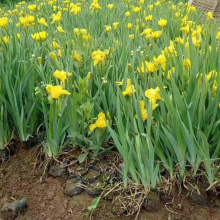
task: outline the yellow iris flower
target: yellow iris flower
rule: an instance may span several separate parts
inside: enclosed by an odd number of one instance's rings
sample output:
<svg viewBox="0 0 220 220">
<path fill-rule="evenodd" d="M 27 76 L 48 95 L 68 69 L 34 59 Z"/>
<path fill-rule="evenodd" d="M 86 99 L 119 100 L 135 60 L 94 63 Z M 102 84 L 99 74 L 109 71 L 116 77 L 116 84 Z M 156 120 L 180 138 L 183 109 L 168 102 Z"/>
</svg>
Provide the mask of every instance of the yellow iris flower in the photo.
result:
<svg viewBox="0 0 220 220">
<path fill-rule="evenodd" d="M 72 93 L 70 93 L 66 90 L 63 89 L 62 86 L 58 85 L 59 86 L 47 85 L 46 88 L 47 92 L 50 94 L 53 99 L 59 99 L 61 95 L 69 95 Z"/>
<path fill-rule="evenodd" d="M 100 129 L 104 129 L 107 125 L 105 121 L 105 114 L 102 112 L 101 111 L 98 115 L 98 118 L 95 123 L 90 125 L 89 128 L 90 131 L 92 131 L 96 128 Z"/>
</svg>

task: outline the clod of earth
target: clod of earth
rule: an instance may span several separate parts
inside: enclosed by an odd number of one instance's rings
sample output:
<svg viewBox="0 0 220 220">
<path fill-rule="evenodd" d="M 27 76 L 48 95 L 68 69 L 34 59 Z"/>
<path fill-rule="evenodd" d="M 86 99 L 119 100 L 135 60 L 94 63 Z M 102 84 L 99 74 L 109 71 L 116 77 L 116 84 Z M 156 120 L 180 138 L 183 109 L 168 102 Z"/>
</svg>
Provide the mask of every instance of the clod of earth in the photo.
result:
<svg viewBox="0 0 220 220">
<path fill-rule="evenodd" d="M 83 176 L 87 174 L 88 172 L 88 170 L 81 167 L 71 167 L 67 169 L 69 170 L 68 171 L 70 175 L 75 175 L 73 174 Z"/>
<path fill-rule="evenodd" d="M 88 195 L 90 195 L 92 197 L 97 197 L 101 195 L 102 191 L 101 189 L 94 189 L 88 188 L 86 191 Z"/>
<path fill-rule="evenodd" d="M 72 196 L 81 194 L 84 190 L 82 186 L 80 185 L 81 183 L 82 182 L 76 179 L 78 178 L 73 178 L 75 179 L 67 180 L 65 190 L 65 194 L 69 196 Z"/>
<path fill-rule="evenodd" d="M 193 192 L 192 190 L 191 196 L 192 200 L 198 204 L 201 205 L 206 205 L 207 203 L 207 195 L 205 191 L 204 190 L 200 190 L 199 194 L 195 189 Z"/>
<path fill-rule="evenodd" d="M 10 203 L 5 203 L 2 208 L 1 211 L 1 218 L 4 220 L 13 220 L 25 209 L 27 205 L 27 201 L 26 199 L 22 199 L 22 200 Z"/>
<path fill-rule="evenodd" d="M 160 200 L 157 194 L 153 192 L 151 192 L 147 195 L 149 196 L 145 199 L 144 200 L 142 206 L 146 211 L 153 212 L 157 212 L 159 210 L 160 206 Z"/>
<path fill-rule="evenodd" d="M 57 167 L 53 167 L 49 172 L 50 175 L 54 177 L 62 177 L 66 175 L 67 175 L 67 169 L 68 168 L 59 166 Z"/>
<path fill-rule="evenodd" d="M 89 173 L 84 176 L 83 181 L 84 182 L 86 183 L 84 184 L 90 184 L 94 182 L 99 178 L 100 174 L 98 171 L 92 170 L 90 171 L 89 172 Z"/>
</svg>

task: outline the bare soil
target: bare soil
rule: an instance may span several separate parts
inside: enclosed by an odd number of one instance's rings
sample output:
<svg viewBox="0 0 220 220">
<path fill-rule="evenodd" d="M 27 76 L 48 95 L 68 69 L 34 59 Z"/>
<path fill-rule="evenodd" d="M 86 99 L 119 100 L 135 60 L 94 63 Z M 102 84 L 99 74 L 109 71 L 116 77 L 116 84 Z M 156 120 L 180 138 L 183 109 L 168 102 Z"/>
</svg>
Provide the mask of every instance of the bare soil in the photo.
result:
<svg viewBox="0 0 220 220">
<path fill-rule="evenodd" d="M 93 198 L 88 195 L 85 192 L 80 195 L 69 197 L 64 195 L 65 179 L 63 178 L 54 178 L 50 176 L 46 176 L 42 179 L 43 169 L 36 168 L 36 164 L 38 163 L 36 155 L 36 147 L 29 150 L 21 150 L 15 155 L 11 157 L 6 161 L 0 164 L 0 208 L 7 202 L 11 202 L 25 198 L 27 198 L 28 206 L 24 213 L 23 213 L 15 219 L 20 220 L 84 220 L 88 219 L 101 220 L 133 220 L 137 216 L 118 216 L 113 214 L 115 208 L 111 201 L 101 200 L 98 208 L 94 212 L 92 216 L 88 213 L 88 208 L 91 204 Z M 207 206 L 196 205 L 191 199 L 185 195 L 182 195 L 171 204 L 164 205 L 168 202 L 166 201 L 161 201 L 160 204 L 159 211 L 153 213 L 142 210 L 137 220 L 161 220 L 167 219 L 198 220 L 220 220 L 220 200 L 215 196 L 209 197 Z"/>
</svg>

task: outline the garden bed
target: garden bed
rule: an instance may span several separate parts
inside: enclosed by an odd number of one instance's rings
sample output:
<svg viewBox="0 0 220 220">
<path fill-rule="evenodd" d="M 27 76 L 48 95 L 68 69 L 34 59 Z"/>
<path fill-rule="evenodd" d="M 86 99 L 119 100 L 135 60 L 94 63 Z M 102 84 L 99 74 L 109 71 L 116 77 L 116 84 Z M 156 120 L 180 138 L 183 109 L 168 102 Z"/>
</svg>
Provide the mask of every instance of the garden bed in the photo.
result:
<svg viewBox="0 0 220 220">
<path fill-rule="evenodd" d="M 45 220 L 56 220 L 75 219 L 79 220 L 84 219 L 98 219 L 102 220 L 129 219 L 135 219 L 136 215 L 130 216 L 121 215 L 119 216 L 116 215 L 117 205 L 113 204 L 111 200 L 101 199 L 97 209 L 94 211 L 92 217 L 87 209 L 91 204 L 93 198 L 85 192 L 71 197 L 64 194 L 66 177 L 54 177 L 49 175 L 49 171 L 43 175 L 45 170 L 42 166 L 40 169 L 39 156 L 39 149 L 35 148 L 28 150 L 21 150 L 7 160 L 0 164 L 0 208 L 5 203 L 27 198 L 28 208 L 16 218 L 20 220 Z M 209 195 L 207 205 L 199 205 L 192 201 L 189 195 L 187 196 L 186 191 L 182 190 L 182 195 L 175 199 L 171 205 L 171 197 L 162 196 L 158 205 L 158 211 L 152 210 L 146 211 L 142 209 L 139 215 L 138 219 L 142 220 L 149 219 L 153 220 L 172 219 L 186 219 L 201 220 L 206 219 L 215 220 L 220 219 L 220 200 L 214 195 Z"/>
</svg>

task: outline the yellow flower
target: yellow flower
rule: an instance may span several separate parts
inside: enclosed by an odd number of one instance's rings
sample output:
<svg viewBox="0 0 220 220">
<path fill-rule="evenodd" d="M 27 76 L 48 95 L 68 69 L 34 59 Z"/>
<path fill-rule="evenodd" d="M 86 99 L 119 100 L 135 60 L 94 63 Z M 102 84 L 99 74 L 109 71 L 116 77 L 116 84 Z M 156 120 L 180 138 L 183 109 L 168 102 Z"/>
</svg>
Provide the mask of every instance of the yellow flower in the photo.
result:
<svg viewBox="0 0 220 220">
<path fill-rule="evenodd" d="M 180 37 L 176 37 L 175 40 L 177 42 L 178 42 L 183 45 L 184 43 L 184 39 Z"/>
<path fill-rule="evenodd" d="M 197 39 L 197 37 L 192 37 L 192 42 L 195 48 L 196 47 L 200 47 L 201 45 L 201 38 Z"/>
<path fill-rule="evenodd" d="M 156 100 L 162 99 L 159 93 L 159 91 L 160 91 L 158 87 L 155 89 L 152 88 L 145 91 L 145 95 L 148 99 L 152 101 L 152 103 Z"/>
<path fill-rule="evenodd" d="M 58 26 L 57 29 L 60 33 L 65 33 L 65 32 L 61 26 Z"/>
<path fill-rule="evenodd" d="M 78 62 L 82 62 L 82 60 L 83 60 L 81 55 L 77 54 L 75 54 L 73 58 L 74 60 Z"/>
<path fill-rule="evenodd" d="M 165 69 L 166 63 L 166 58 L 164 54 L 162 54 L 158 56 L 156 59 L 155 55 L 153 59 L 155 61 L 153 62 L 157 62 L 156 63 L 161 65 L 163 69 Z"/>
<path fill-rule="evenodd" d="M 53 41 L 52 44 L 54 49 L 56 49 L 60 48 L 60 45 L 55 41 Z"/>
<path fill-rule="evenodd" d="M 155 4 L 155 6 L 160 6 L 161 4 L 160 0 L 159 2 L 158 0 Z"/>
<path fill-rule="evenodd" d="M 188 9 L 188 13 L 191 12 L 195 12 L 196 11 L 196 7 L 192 6 L 189 6 Z"/>
<path fill-rule="evenodd" d="M 206 14 L 207 18 L 212 19 L 214 18 L 212 12 L 207 12 Z"/>
<path fill-rule="evenodd" d="M 61 70 L 62 71 L 56 70 L 53 75 L 53 76 L 61 81 L 63 82 L 61 83 L 65 83 L 68 79 L 67 78 L 67 73 L 65 71 Z"/>
<path fill-rule="evenodd" d="M 48 26 L 48 25 L 45 19 L 44 18 L 40 18 L 39 20 L 38 18 L 38 24 L 46 26 Z"/>
<path fill-rule="evenodd" d="M 89 9 L 93 9 L 100 10 L 103 8 L 98 4 L 100 3 L 96 2 L 92 1 L 94 2 L 90 5 Z"/>
<path fill-rule="evenodd" d="M 183 64 L 184 68 L 188 69 L 191 68 L 191 61 L 187 58 L 186 58 L 183 60 Z"/>
<path fill-rule="evenodd" d="M 70 13 L 72 13 L 76 15 L 77 15 L 81 12 L 81 8 L 80 5 L 79 5 L 72 3 L 70 5 L 71 10 L 70 8 Z"/>
<path fill-rule="evenodd" d="M 17 37 L 19 40 L 21 36 L 20 33 L 17 33 Z"/>
<path fill-rule="evenodd" d="M 38 62 L 41 64 L 42 64 L 42 57 L 37 57 Z"/>
<path fill-rule="evenodd" d="M 147 115 L 147 110 L 145 108 L 145 104 L 143 100 L 140 101 L 140 105 L 141 111 L 142 119 L 144 122 L 147 118 L 148 114 Z"/>
<path fill-rule="evenodd" d="M 219 40 L 220 38 L 220 31 L 219 31 L 216 36 L 216 40 Z"/>
<path fill-rule="evenodd" d="M 215 80 L 213 85 L 211 93 L 213 94 L 214 93 L 215 95 L 218 87 L 216 80 Z"/>
<path fill-rule="evenodd" d="M 110 9 L 113 9 L 114 8 L 114 4 L 109 4 L 106 6 Z"/>
<path fill-rule="evenodd" d="M 213 70 L 211 71 L 210 71 L 206 77 L 207 80 L 210 80 L 213 75 L 216 77 L 218 73 L 217 71 Z"/>
<path fill-rule="evenodd" d="M 177 6 L 176 5 L 172 5 L 171 8 L 172 10 L 176 10 L 177 8 Z"/>
<path fill-rule="evenodd" d="M 153 38 L 157 39 L 162 35 L 162 31 L 155 31 L 153 32 L 152 32 L 150 36 Z"/>
<path fill-rule="evenodd" d="M 92 73 L 90 72 L 88 72 L 87 77 L 88 77 L 88 81 L 92 80 L 91 79 Z"/>
<path fill-rule="evenodd" d="M 112 26 L 109 26 L 105 25 L 104 27 L 106 32 L 110 32 L 112 28 L 110 27 Z"/>
<path fill-rule="evenodd" d="M 145 21 L 152 21 L 153 17 L 153 15 L 149 15 L 145 17 Z"/>
<path fill-rule="evenodd" d="M 8 22 L 8 18 L 7 17 L 4 17 L 0 18 L 0 26 L 1 28 L 5 28 Z"/>
<path fill-rule="evenodd" d="M 31 33 L 31 37 L 34 39 L 39 42 L 40 41 L 45 41 L 48 35 L 45 31 L 43 31 L 38 33 L 32 34 Z"/>
<path fill-rule="evenodd" d="M 141 36 L 144 35 L 146 36 L 147 34 L 147 36 L 151 34 L 152 33 L 152 29 L 150 28 L 146 28 L 141 34 Z"/>
<path fill-rule="evenodd" d="M 122 86 L 124 82 L 123 80 L 121 81 L 116 81 L 116 85 L 117 84 L 120 86 Z M 131 79 L 128 78 L 127 81 L 127 85 L 130 85 L 131 83 Z"/>
<path fill-rule="evenodd" d="M 154 5 L 148 5 L 149 10 L 152 11 L 154 7 Z"/>
<path fill-rule="evenodd" d="M 34 25 L 35 17 L 30 15 L 25 16 L 27 17 L 20 17 L 19 19 L 19 23 L 15 26 L 18 26 L 23 25 L 23 26 L 25 30 L 27 26 L 33 26 Z"/>
<path fill-rule="evenodd" d="M 176 12 L 174 16 L 176 18 L 180 17 L 181 15 L 181 13 L 180 12 Z"/>
<path fill-rule="evenodd" d="M 58 85 L 59 86 L 47 85 L 46 88 L 47 92 L 50 94 L 53 99 L 59 99 L 61 95 L 69 95 L 72 94 L 67 91 L 68 90 L 63 90 L 62 86 Z"/>
<path fill-rule="evenodd" d="M 146 73 L 151 72 L 151 73 L 158 70 L 156 66 L 155 67 L 154 63 L 146 61 L 144 62 L 142 62 L 141 67 L 138 67 L 137 69 L 139 73 L 141 72 L 142 73 Z"/>
<path fill-rule="evenodd" d="M 125 97 L 126 95 L 130 96 L 137 91 L 135 89 L 134 87 L 135 86 L 127 82 L 127 85 L 125 91 L 122 92 L 122 93 Z"/>
<path fill-rule="evenodd" d="M 10 38 L 8 36 L 4 36 L 3 39 L 3 40 L 7 46 L 9 43 Z"/>
<path fill-rule="evenodd" d="M 114 29 L 118 29 L 117 28 L 119 24 L 119 22 L 114 22 L 113 25 Z"/>
<path fill-rule="evenodd" d="M 163 28 L 164 27 L 167 25 L 167 20 L 163 19 L 160 19 L 158 22 L 159 26 Z"/>
<path fill-rule="evenodd" d="M 139 13 L 141 9 L 141 7 L 135 7 L 135 9 L 134 7 L 132 11 L 136 13 Z"/>
<path fill-rule="evenodd" d="M 49 55 L 51 59 L 55 60 L 56 58 L 56 54 L 54 52 L 50 52 L 50 54 Z"/>
<path fill-rule="evenodd" d="M 170 79 L 172 73 L 175 73 L 175 67 L 171 67 L 173 68 L 170 70 L 168 70 L 167 75 L 167 80 L 171 80 Z M 163 76 L 165 76 L 165 73 L 163 71 Z"/>
<path fill-rule="evenodd" d="M 181 22 L 181 26 L 183 26 L 187 24 L 188 16 L 189 15 L 185 15 L 182 19 Z"/>
<path fill-rule="evenodd" d="M 37 9 L 37 5 L 28 5 L 28 9 L 31 11 L 35 11 Z"/>
<path fill-rule="evenodd" d="M 85 35 L 85 33 L 82 37 L 83 40 L 92 41 L 91 35 L 89 34 Z"/>
<path fill-rule="evenodd" d="M 98 114 L 98 118 L 95 123 L 90 125 L 89 128 L 90 131 L 92 131 L 96 128 L 100 129 L 104 129 L 107 125 L 105 119 L 105 114 L 101 112 Z"/>
<path fill-rule="evenodd" d="M 162 54 L 164 54 L 169 57 L 170 55 L 175 56 L 177 55 L 177 53 L 174 46 L 173 41 L 170 41 L 170 46 L 163 49 L 165 50 L 162 50 Z"/>
<path fill-rule="evenodd" d="M 80 35 L 80 29 L 78 28 L 74 28 L 73 32 L 75 33 L 73 34 Z"/>
<path fill-rule="evenodd" d="M 151 99 L 153 100 L 149 100 L 150 104 L 151 104 L 152 110 L 155 110 L 158 105 L 156 103 L 156 99 Z"/>
<path fill-rule="evenodd" d="M 143 122 L 147 119 L 148 115 L 147 110 L 145 108 L 145 104 L 143 100 L 141 100 L 140 103 L 141 114 Z M 135 117 L 137 118 L 137 114 Z"/>
<path fill-rule="evenodd" d="M 94 61 L 94 66 L 95 66 L 101 62 L 105 59 L 105 53 L 103 51 L 99 50 L 95 51 L 92 53 L 92 58 Z"/>
<path fill-rule="evenodd" d="M 131 23 L 127 23 L 126 26 L 129 30 L 130 29 L 133 27 L 133 24 Z"/>
<path fill-rule="evenodd" d="M 130 17 L 130 12 L 128 10 L 125 14 L 126 17 Z"/>
<path fill-rule="evenodd" d="M 53 20 L 52 20 L 51 24 L 58 23 L 60 23 L 62 15 L 63 14 L 59 11 L 57 14 L 53 14 L 52 16 Z"/>
<path fill-rule="evenodd" d="M 195 22 L 193 21 L 187 21 L 187 25 L 193 26 L 194 24 L 195 26 Z"/>
<path fill-rule="evenodd" d="M 58 57 L 62 58 L 62 53 L 61 49 L 58 49 L 57 53 Z"/>
<path fill-rule="evenodd" d="M 189 25 L 185 25 L 187 26 L 180 28 L 180 30 L 182 30 L 185 34 L 189 34 L 190 30 L 190 26 Z"/>
</svg>

